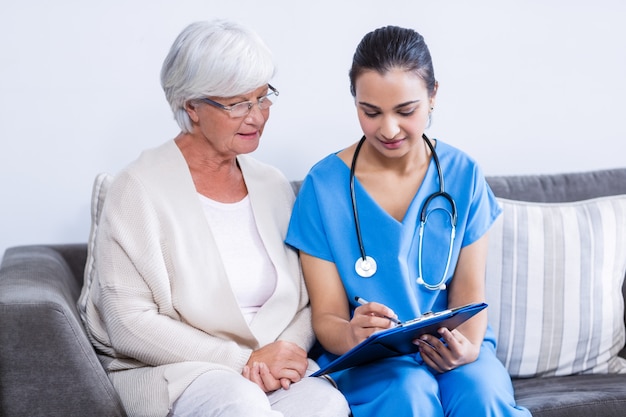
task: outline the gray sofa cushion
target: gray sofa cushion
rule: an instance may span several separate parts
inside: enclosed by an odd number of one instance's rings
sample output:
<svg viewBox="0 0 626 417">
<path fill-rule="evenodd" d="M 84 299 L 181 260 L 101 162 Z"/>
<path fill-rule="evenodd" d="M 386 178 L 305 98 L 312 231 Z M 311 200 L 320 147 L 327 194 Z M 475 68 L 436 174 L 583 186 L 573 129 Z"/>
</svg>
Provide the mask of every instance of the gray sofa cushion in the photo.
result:
<svg viewBox="0 0 626 417">
<path fill-rule="evenodd" d="M 626 375 L 586 375 L 584 376 L 570 376 L 543 378 L 520 379 L 514 380 L 515 394 L 518 404 L 525 406 L 531 411 L 534 417 L 626 417 Z"/>
</svg>

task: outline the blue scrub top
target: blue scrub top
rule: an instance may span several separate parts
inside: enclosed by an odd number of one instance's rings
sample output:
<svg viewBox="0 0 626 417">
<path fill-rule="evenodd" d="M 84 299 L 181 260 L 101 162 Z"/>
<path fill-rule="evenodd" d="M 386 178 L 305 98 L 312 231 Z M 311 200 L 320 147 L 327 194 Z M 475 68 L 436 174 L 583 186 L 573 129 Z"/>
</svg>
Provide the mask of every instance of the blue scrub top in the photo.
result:
<svg viewBox="0 0 626 417">
<path fill-rule="evenodd" d="M 412 319 L 428 311 L 439 311 L 447 308 L 447 290 L 429 290 L 417 283 L 420 213 L 424 202 L 431 194 L 441 190 L 435 163 L 431 160 L 423 182 L 401 222 L 385 212 L 355 178 L 355 190 L 362 237 L 366 254 L 374 258 L 378 264 L 377 272 L 369 278 L 360 277 L 355 270 L 355 263 L 361 256 L 356 235 L 349 186 L 349 167 L 335 154 L 331 154 L 316 164 L 305 178 L 294 206 L 286 241 L 290 245 L 310 255 L 335 263 L 352 307 L 356 308 L 355 296 L 387 305 L 404 321 Z M 475 242 L 488 231 L 501 210 L 478 165 L 467 154 L 438 140 L 436 148 L 445 183 L 445 190 L 455 200 L 457 211 L 457 223 L 452 255 L 445 282 L 449 283 L 452 278 L 461 248 Z M 450 243 L 450 204 L 444 197 L 436 197 L 429 205 L 423 245 L 422 266 L 425 282 L 432 284 L 438 283 L 443 275 Z"/>
</svg>

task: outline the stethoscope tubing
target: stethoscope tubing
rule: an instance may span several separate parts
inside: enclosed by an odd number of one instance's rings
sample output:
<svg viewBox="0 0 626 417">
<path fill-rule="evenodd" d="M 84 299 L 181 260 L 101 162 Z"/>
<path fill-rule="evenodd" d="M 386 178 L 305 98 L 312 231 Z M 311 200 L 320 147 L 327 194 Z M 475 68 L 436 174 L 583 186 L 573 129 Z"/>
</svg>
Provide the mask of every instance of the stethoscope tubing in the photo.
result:
<svg viewBox="0 0 626 417">
<path fill-rule="evenodd" d="M 427 136 L 423 133 L 422 137 L 430 150 L 437 170 L 439 183 L 439 191 L 428 196 L 425 200 L 420 211 L 420 221 L 418 259 L 418 274 L 417 283 L 430 290 L 445 289 L 446 287 L 444 283 L 448 272 L 453 250 L 453 243 L 456 231 L 457 215 L 456 204 L 454 200 L 445 190 L 445 186 L 444 179 L 437 153 Z M 428 284 L 423 280 L 422 271 L 422 247 L 424 227 L 428 216 L 428 207 L 431 201 L 438 197 L 443 197 L 448 201 L 451 207 L 449 214 L 452 227 L 446 265 L 443 276 L 437 284 Z M 363 136 L 358 143 L 353 156 L 350 171 L 349 183 L 350 189 L 350 195 L 354 220 L 355 230 L 361 257 L 355 262 L 355 269 L 358 275 L 365 278 L 372 276 L 376 271 L 376 264 L 375 260 L 366 254 L 361 231 L 356 198 L 355 181 L 356 164 L 358 155 L 362 146 L 365 141 L 365 136 Z"/>
<path fill-rule="evenodd" d="M 352 204 L 352 208 L 357 239 L 362 260 L 365 261 L 367 257 L 364 246 L 361 231 L 356 199 L 355 184 L 355 177 L 357 157 L 363 144 L 365 141 L 365 136 L 363 136 L 357 145 L 354 154 L 351 165 L 350 172 L 350 192 Z"/>
</svg>

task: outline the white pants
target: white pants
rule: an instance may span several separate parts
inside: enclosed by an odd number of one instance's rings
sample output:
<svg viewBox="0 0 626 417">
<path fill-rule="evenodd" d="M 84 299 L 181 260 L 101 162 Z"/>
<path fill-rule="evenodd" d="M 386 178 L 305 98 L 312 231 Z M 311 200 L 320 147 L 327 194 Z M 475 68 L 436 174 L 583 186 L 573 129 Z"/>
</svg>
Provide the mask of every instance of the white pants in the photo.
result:
<svg viewBox="0 0 626 417">
<path fill-rule="evenodd" d="M 341 393 L 324 378 L 306 377 L 300 381 L 291 385 L 288 390 L 281 389 L 266 395 L 257 385 L 238 374 L 230 371 L 217 370 L 204 373 L 191 383 L 179 398 L 175 401 L 169 416 L 174 417 L 240 417 L 245 416 L 266 417 L 343 417 L 351 415 L 347 402 Z"/>
</svg>

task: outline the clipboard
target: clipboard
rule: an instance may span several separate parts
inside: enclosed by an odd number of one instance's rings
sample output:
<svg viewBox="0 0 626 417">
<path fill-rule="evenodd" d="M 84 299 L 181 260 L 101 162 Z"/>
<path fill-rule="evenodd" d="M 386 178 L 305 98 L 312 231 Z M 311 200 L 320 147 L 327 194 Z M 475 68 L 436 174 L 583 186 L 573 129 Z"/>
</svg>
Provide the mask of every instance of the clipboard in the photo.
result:
<svg viewBox="0 0 626 417">
<path fill-rule="evenodd" d="M 442 327 L 452 330 L 488 306 L 486 303 L 473 303 L 467 305 L 434 313 L 426 313 L 418 318 L 404 322 L 396 327 L 375 333 L 350 350 L 311 375 L 313 377 L 327 374 L 372 362 L 380 359 L 414 353 L 418 351 L 419 347 L 411 342 L 424 334 L 430 334 L 439 337 L 437 330 Z"/>
</svg>

